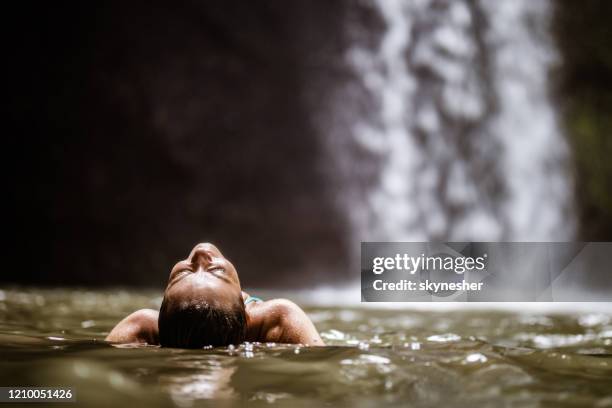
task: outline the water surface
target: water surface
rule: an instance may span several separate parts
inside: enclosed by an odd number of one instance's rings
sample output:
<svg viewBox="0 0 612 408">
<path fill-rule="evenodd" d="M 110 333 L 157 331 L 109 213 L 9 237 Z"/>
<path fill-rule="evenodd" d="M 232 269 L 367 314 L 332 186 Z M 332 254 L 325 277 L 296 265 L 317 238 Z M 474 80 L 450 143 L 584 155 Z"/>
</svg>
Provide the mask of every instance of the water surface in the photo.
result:
<svg viewBox="0 0 612 408">
<path fill-rule="evenodd" d="M 102 340 L 115 323 L 131 311 L 144 307 L 157 308 L 161 299 L 156 292 L 129 291 L 7 289 L 0 291 L 0 386 L 70 386 L 76 389 L 78 405 L 99 406 L 195 407 L 200 406 L 349 406 L 356 407 L 405 406 L 428 407 L 450 405 L 454 407 L 498 406 L 612 406 L 612 316 L 605 312 L 585 311 L 559 314 L 531 311 L 512 312 L 473 310 L 448 311 L 400 310 L 381 310 L 359 307 L 303 305 L 330 346 L 318 348 L 273 344 L 245 344 L 235 348 L 192 350 L 164 349 L 153 346 L 112 346 Z"/>
</svg>

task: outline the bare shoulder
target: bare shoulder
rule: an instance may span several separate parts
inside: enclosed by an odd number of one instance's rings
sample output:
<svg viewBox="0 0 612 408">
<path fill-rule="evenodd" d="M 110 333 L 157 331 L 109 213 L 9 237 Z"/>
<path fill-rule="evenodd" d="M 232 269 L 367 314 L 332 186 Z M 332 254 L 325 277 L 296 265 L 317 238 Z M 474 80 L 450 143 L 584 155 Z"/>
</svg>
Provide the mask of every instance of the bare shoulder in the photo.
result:
<svg viewBox="0 0 612 408">
<path fill-rule="evenodd" d="M 254 305 L 249 311 L 253 322 L 257 327 L 253 332 L 257 333 L 256 337 L 258 341 L 263 341 L 312 345 L 324 345 L 316 329 L 307 314 L 295 303 L 287 299 L 274 299 Z"/>
<path fill-rule="evenodd" d="M 141 343 L 158 344 L 158 318 L 159 312 L 152 309 L 141 309 L 132 313 L 119 322 L 113 329 L 106 338 L 106 341 L 118 343 L 133 343 L 137 342 Z"/>
<path fill-rule="evenodd" d="M 295 303 L 287 299 L 279 298 L 257 303 L 253 305 L 250 314 L 262 323 L 265 327 L 269 327 L 282 325 L 285 326 L 289 323 L 298 323 L 309 319 L 304 311 Z"/>
<path fill-rule="evenodd" d="M 159 311 L 158 310 L 150 309 L 141 309 L 134 312 L 127 317 L 128 319 L 135 320 L 143 320 L 150 321 L 154 320 L 157 321 L 159 313 Z"/>
<path fill-rule="evenodd" d="M 260 310 L 266 313 L 269 317 L 283 318 L 287 317 L 291 315 L 300 314 L 306 314 L 298 305 L 291 301 L 287 299 L 280 298 L 263 302 L 257 305 Z"/>
</svg>

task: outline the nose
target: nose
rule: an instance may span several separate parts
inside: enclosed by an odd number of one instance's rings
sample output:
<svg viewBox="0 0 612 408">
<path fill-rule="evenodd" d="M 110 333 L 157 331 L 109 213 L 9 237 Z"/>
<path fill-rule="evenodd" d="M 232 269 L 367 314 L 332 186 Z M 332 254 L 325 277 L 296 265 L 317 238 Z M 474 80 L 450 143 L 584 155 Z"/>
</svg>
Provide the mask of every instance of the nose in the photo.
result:
<svg viewBox="0 0 612 408">
<path fill-rule="evenodd" d="M 190 257 L 191 263 L 196 265 L 205 267 L 211 263 L 213 259 L 214 255 L 214 248 L 211 244 L 205 243 L 203 244 L 199 244 L 193 249 Z"/>
</svg>

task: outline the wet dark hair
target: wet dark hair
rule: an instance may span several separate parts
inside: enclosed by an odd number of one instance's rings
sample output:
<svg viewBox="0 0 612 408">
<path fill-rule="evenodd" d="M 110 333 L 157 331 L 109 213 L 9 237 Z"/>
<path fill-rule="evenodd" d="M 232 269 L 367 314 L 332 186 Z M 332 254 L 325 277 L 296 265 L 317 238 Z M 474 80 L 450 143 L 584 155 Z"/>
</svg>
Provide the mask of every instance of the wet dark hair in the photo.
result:
<svg viewBox="0 0 612 408">
<path fill-rule="evenodd" d="M 214 307 L 207 302 L 199 301 L 185 302 L 169 301 L 165 295 L 161 306 L 158 320 L 159 334 L 159 339 L 161 347 L 190 348 L 201 348 L 205 346 L 226 346 L 232 344 L 236 345 L 244 342 L 246 334 L 246 312 L 242 299 L 230 308 L 224 308 Z"/>
</svg>

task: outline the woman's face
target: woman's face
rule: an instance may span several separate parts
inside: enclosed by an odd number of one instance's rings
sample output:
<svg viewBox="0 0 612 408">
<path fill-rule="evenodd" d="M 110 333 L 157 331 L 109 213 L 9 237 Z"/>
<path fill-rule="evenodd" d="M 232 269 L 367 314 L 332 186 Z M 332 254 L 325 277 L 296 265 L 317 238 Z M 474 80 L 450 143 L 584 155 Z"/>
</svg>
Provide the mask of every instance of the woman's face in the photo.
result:
<svg viewBox="0 0 612 408">
<path fill-rule="evenodd" d="M 176 299 L 195 299 L 202 300 L 217 306 L 230 305 L 234 304 L 237 299 L 241 299 L 241 290 L 239 278 L 235 268 L 231 262 L 226 259 L 216 246 L 209 243 L 202 243 L 195 246 L 187 259 L 178 262 L 171 270 L 165 296 L 170 296 Z"/>
</svg>

